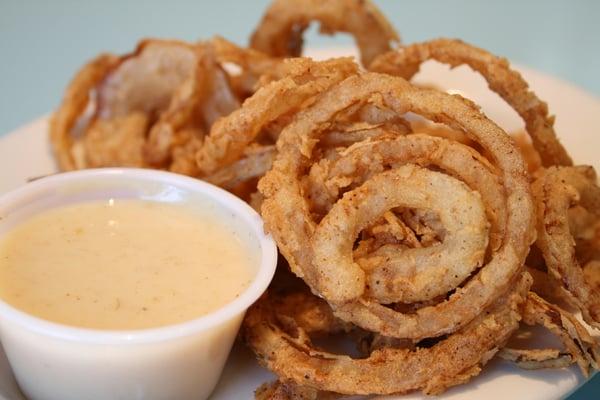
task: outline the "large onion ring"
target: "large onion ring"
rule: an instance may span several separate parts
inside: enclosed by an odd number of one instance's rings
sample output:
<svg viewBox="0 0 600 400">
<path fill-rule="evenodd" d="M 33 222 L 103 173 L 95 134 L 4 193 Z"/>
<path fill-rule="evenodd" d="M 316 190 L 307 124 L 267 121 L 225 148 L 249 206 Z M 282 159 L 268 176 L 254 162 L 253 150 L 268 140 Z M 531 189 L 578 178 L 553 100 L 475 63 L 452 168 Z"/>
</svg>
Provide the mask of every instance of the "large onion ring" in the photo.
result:
<svg viewBox="0 0 600 400">
<path fill-rule="evenodd" d="M 559 283 L 567 296 L 581 311 L 586 322 L 595 327 L 600 327 L 600 293 L 587 282 L 582 267 L 579 263 L 575 250 L 575 243 L 570 231 L 568 210 L 573 205 L 577 203 L 595 215 L 600 217 L 600 188 L 596 182 L 596 173 L 592 167 L 580 166 L 576 167 L 552 167 L 545 171 L 543 175 L 534 182 L 532 186 L 537 207 L 538 221 L 538 237 L 536 245 L 541 251 L 550 275 Z"/>
<path fill-rule="evenodd" d="M 278 323 L 268 296 L 263 297 L 249 310 L 245 321 L 243 334 L 246 341 L 256 353 L 260 361 L 285 380 L 316 389 L 345 394 L 384 394 L 401 393 L 421 389 L 427 394 L 438 394 L 453 385 L 465 382 L 480 372 L 481 368 L 498 350 L 518 327 L 521 308 L 531 281 L 526 272 L 515 283 L 509 293 L 502 296 L 486 311 L 461 330 L 442 340 L 429 348 L 406 349 L 385 347 L 372 352 L 368 358 L 354 359 L 347 356 L 328 353 L 314 348 L 310 340 L 301 330 L 294 336 L 285 332 Z"/>
<path fill-rule="evenodd" d="M 491 90 L 500 95 L 523 119 L 534 146 L 540 155 L 544 166 L 559 165 L 572 165 L 571 159 L 565 149 L 559 141 L 553 129 L 554 117 L 548 115 L 548 108 L 546 103 L 542 101 L 529 89 L 528 85 L 518 72 L 511 69 L 507 60 L 496 56 L 484 50 L 458 40 L 448 39 L 438 39 L 432 41 L 414 44 L 401 48 L 397 51 L 389 52 L 380 56 L 371 64 L 370 69 L 374 71 L 403 77 L 408 80 L 418 72 L 421 64 L 430 59 L 448 64 L 453 67 L 465 64 L 481 74 L 486 80 Z"/>
<path fill-rule="evenodd" d="M 379 74 L 370 73 L 351 77 L 325 93 L 311 107 L 300 112 L 294 121 L 284 129 L 277 144 L 279 152 L 272 170 L 259 182 L 259 188 L 265 197 L 262 210 L 267 228 L 271 231 L 294 273 L 303 278 L 314 290 L 317 276 L 313 257 L 311 239 L 317 224 L 312 220 L 306 199 L 302 195 L 301 174 L 307 169 L 313 148 L 318 141 L 319 135 L 328 125 L 335 115 L 354 104 L 364 102 L 375 96 L 383 104 L 401 115 L 409 111 L 462 130 L 491 154 L 501 173 L 506 194 L 507 222 L 504 242 L 485 267 L 472 279 L 447 300 L 435 306 L 423 307 L 413 314 L 402 314 L 376 303 L 363 300 L 334 305 L 337 315 L 366 329 L 379 332 L 386 336 L 415 339 L 436 336 L 452 332 L 475 318 L 479 310 L 489 305 L 504 291 L 515 275 L 520 271 L 535 233 L 533 229 L 533 208 L 524 161 L 506 133 L 480 113 L 472 103 L 457 96 L 451 96 L 431 90 L 415 88 L 403 79 Z"/>
</svg>

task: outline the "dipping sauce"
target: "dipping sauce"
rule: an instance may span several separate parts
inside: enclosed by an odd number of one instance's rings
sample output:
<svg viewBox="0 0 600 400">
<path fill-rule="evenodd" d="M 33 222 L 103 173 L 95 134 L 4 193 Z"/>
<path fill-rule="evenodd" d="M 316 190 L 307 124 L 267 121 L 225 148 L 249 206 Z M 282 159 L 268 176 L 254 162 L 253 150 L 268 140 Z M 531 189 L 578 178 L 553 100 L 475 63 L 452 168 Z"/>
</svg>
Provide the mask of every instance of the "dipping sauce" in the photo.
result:
<svg viewBox="0 0 600 400">
<path fill-rule="evenodd" d="M 214 311 L 236 298 L 248 287 L 258 268 L 258 255 L 241 233 L 235 231 L 223 216 L 224 211 L 194 209 L 182 204 L 132 200 L 81 203 L 45 211 L 28 219 L 0 238 L 0 297 L 18 309 L 41 318 L 73 326 L 97 329 L 126 330 L 156 327 L 188 321 Z"/>
</svg>

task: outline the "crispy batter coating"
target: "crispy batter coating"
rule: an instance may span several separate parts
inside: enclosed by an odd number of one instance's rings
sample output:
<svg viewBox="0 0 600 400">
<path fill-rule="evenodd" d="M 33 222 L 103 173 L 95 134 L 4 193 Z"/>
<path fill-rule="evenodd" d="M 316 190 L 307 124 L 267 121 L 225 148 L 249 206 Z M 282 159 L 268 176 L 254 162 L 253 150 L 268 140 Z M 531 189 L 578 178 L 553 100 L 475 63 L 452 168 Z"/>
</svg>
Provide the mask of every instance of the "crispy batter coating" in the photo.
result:
<svg viewBox="0 0 600 400">
<path fill-rule="evenodd" d="M 593 168 L 588 166 L 579 166 L 575 167 L 551 167 L 538 179 L 532 185 L 537 207 L 537 220 L 538 238 L 535 245 L 540 249 L 549 272 L 572 302 L 579 308 L 586 322 L 595 327 L 600 327 L 600 292 L 586 281 L 584 272 L 576 254 L 575 242 L 570 229 L 568 210 L 575 205 L 580 205 L 596 216 L 600 215 L 600 188 L 596 182 L 596 174 Z"/>
<path fill-rule="evenodd" d="M 315 348 L 306 334 L 299 329 L 291 333 L 287 333 L 277 321 L 269 296 L 264 297 L 250 309 L 245 321 L 243 334 L 246 341 L 257 354 L 259 361 L 267 366 L 285 380 L 315 389 L 345 394 L 387 394 L 402 393 L 419 389 L 428 394 L 438 394 L 451 386 L 465 382 L 480 372 L 481 368 L 498 350 L 518 327 L 521 306 L 524 302 L 530 282 L 529 275 L 523 274 L 509 292 L 498 299 L 491 307 L 462 329 L 430 347 L 418 347 L 414 350 L 385 347 L 374 351 L 366 358 L 357 359 L 342 355 L 328 353 Z"/>
<path fill-rule="evenodd" d="M 313 236 L 313 250 L 315 254 L 315 265 L 319 272 L 316 289 L 331 302 L 336 303 L 352 300 L 364 294 L 383 303 L 402 302 L 409 303 L 431 299 L 451 291 L 470 275 L 475 269 L 481 266 L 488 242 L 488 224 L 481 198 L 463 183 L 447 175 L 422 168 L 411 164 L 407 164 L 376 175 L 357 188 L 344 194 L 319 224 Z M 444 241 L 440 245 L 421 248 L 398 250 L 392 245 L 385 246 L 370 256 L 381 258 L 373 270 L 365 271 L 353 259 L 352 248 L 358 234 L 388 210 L 396 207 L 423 208 L 437 213 L 446 230 Z"/>
<path fill-rule="evenodd" d="M 312 152 L 321 134 L 328 126 L 335 115 L 353 105 L 366 103 L 373 98 L 400 115 L 410 111 L 437 122 L 443 122 L 456 129 L 460 129 L 492 154 L 502 180 L 506 198 L 507 220 L 504 242 L 478 274 L 457 290 L 449 299 L 434 306 L 423 307 L 411 314 L 400 313 L 364 298 L 350 302 L 334 304 L 335 314 L 366 329 L 379 332 L 386 336 L 417 339 L 451 333 L 473 320 L 481 309 L 491 304 L 519 272 L 534 236 L 533 223 L 533 206 L 524 162 L 508 135 L 486 118 L 469 102 L 459 97 L 414 87 L 402 79 L 385 75 L 369 73 L 351 77 L 327 91 L 310 107 L 301 111 L 293 122 L 284 129 L 277 144 L 279 152 L 273 167 L 259 183 L 259 188 L 264 197 L 262 212 L 267 227 L 276 239 L 281 250 L 295 273 L 302 278 L 318 293 L 319 269 L 315 260 L 312 239 L 319 224 L 311 216 L 309 204 L 303 194 L 301 173 L 310 167 Z"/>
</svg>

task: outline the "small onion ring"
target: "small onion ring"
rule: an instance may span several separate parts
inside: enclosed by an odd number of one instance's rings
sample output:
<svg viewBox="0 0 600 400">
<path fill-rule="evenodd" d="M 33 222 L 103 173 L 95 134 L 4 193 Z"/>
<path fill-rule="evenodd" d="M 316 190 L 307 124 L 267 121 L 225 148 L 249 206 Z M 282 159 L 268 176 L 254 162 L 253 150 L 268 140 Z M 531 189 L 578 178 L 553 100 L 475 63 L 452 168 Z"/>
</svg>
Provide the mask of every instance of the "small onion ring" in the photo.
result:
<svg viewBox="0 0 600 400">
<path fill-rule="evenodd" d="M 76 169 L 77 165 L 72 153 L 72 148 L 74 141 L 71 133 L 81 115 L 83 114 L 88 105 L 92 91 L 119 62 L 119 57 L 111 54 L 101 54 L 82 67 L 77 73 L 70 83 L 66 90 L 63 100 L 59 108 L 51 117 L 49 129 L 51 142 L 60 170 L 67 171 Z"/>
<path fill-rule="evenodd" d="M 310 197 L 314 210 L 322 214 L 328 212 L 342 189 L 362 184 L 372 174 L 380 172 L 383 168 L 382 161 L 390 165 L 398 165 L 410 163 L 426 167 L 436 167 L 464 182 L 472 189 L 478 191 L 486 207 L 487 218 L 491 225 L 490 244 L 493 251 L 497 250 L 503 239 L 506 222 L 506 207 L 502 183 L 492 165 L 471 147 L 459 143 L 428 135 L 417 133 L 405 136 L 395 136 L 385 131 L 378 135 L 386 138 L 378 140 L 362 141 L 348 148 L 338 157 L 331 160 L 324 159 L 312 165 L 306 180 L 304 190 Z M 324 139 L 329 140 L 329 133 Z"/>
<path fill-rule="evenodd" d="M 477 268 L 481 266 L 488 242 L 488 227 L 483 204 L 479 195 L 455 178 L 411 164 L 407 164 L 375 175 L 357 188 L 345 194 L 332 208 L 316 228 L 313 238 L 313 249 L 315 256 L 315 266 L 319 272 L 315 289 L 331 303 L 341 303 L 352 300 L 362 295 L 367 284 L 366 296 L 377 300 L 381 303 L 403 302 L 408 303 L 429 300 L 453 290 Z M 352 248 L 359 233 L 373 223 L 386 211 L 396 207 L 421 208 L 436 212 L 447 232 L 443 241 L 440 245 L 399 251 L 392 262 L 381 262 L 371 271 L 363 271 L 360 265 L 352 259 Z"/>
<path fill-rule="evenodd" d="M 546 301 L 533 292 L 529 292 L 523 312 L 523 321 L 529 325 L 542 325 L 557 336 L 561 341 L 572 358 L 579 366 L 584 376 L 588 376 L 590 367 L 598 370 L 600 359 L 600 346 L 597 340 L 592 337 L 581 323 L 571 314 L 557 306 Z"/>
</svg>

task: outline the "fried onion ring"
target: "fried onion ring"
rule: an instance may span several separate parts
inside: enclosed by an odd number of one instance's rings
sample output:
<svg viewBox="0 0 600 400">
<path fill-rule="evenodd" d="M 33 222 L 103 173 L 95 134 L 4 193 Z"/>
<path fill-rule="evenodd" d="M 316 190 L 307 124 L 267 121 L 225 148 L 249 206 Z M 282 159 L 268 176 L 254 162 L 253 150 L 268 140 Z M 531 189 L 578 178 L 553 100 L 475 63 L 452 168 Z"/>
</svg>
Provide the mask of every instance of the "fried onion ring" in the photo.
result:
<svg viewBox="0 0 600 400">
<path fill-rule="evenodd" d="M 92 90 L 103 80 L 105 76 L 118 62 L 119 58 L 111 54 L 101 54 L 81 68 L 69 84 L 67 88 L 62 102 L 59 108 L 51 117 L 49 128 L 50 138 L 54 153 L 57 159 L 58 164 L 61 170 L 68 171 L 78 168 L 78 164 L 75 157 L 72 152 L 74 140 L 72 133 L 77 122 L 88 106 Z"/>
<path fill-rule="evenodd" d="M 347 32 L 353 35 L 360 50 L 362 64 L 367 67 L 376 56 L 392 49 L 392 45 L 399 43 L 400 38 L 388 21 L 370 0 L 275 0 L 268 9 L 250 39 L 250 47 L 275 57 L 296 57 L 301 55 L 303 45 L 302 34 L 312 20 L 319 21 L 321 33 L 332 34 L 336 32 Z"/>
<path fill-rule="evenodd" d="M 304 103 L 348 76 L 357 72 L 357 66 L 349 59 L 336 59 L 320 62 L 315 62 L 309 59 L 298 58 L 283 61 L 289 73 L 285 78 L 272 82 L 258 90 L 254 95 L 246 100 L 240 109 L 235 111 L 225 118 L 220 119 L 214 124 L 201 149 L 197 155 L 197 162 L 200 169 L 204 174 L 209 175 L 226 166 L 242 158 L 245 148 L 254 141 L 263 128 L 268 124 L 289 113 L 298 111 Z"/>
<path fill-rule="evenodd" d="M 490 153 L 500 172 L 506 197 L 507 222 L 503 243 L 490 260 L 473 278 L 446 300 L 434 306 L 426 306 L 410 314 L 397 312 L 378 303 L 361 298 L 351 302 L 333 305 L 337 316 L 369 330 L 393 337 L 418 339 L 451 333 L 473 320 L 480 310 L 495 301 L 520 271 L 535 233 L 533 227 L 533 206 L 524 162 L 507 134 L 490 121 L 470 102 L 457 96 L 451 96 L 431 90 L 417 88 L 402 79 L 380 74 L 369 73 L 348 78 L 325 93 L 310 107 L 300 112 L 291 124 L 284 129 L 277 144 L 279 152 L 273 167 L 259 183 L 259 189 L 265 198 L 262 208 L 262 214 L 268 229 L 273 235 L 295 274 L 301 277 L 318 293 L 318 274 L 311 239 L 318 225 L 312 218 L 309 205 L 303 195 L 301 175 L 310 167 L 310 158 L 322 132 L 326 129 L 337 114 L 351 106 L 368 102 L 372 97 L 400 115 L 410 111 L 430 119 L 463 131 Z"/>
<path fill-rule="evenodd" d="M 588 376 L 590 367 L 598 369 L 600 358 L 600 347 L 598 341 L 592 337 L 579 321 L 571 314 L 557 306 L 549 303 L 531 291 L 527 297 L 527 299 L 523 313 L 523 321 L 529 325 L 542 325 L 556 335 L 561 341 L 572 358 L 579 366 L 584 376 Z"/>
<path fill-rule="evenodd" d="M 409 164 L 375 175 L 358 188 L 346 193 L 333 207 L 317 227 L 313 237 L 313 250 L 315 254 L 315 265 L 319 272 L 316 290 L 332 303 L 342 303 L 362 296 L 366 283 L 368 297 L 377 299 L 381 303 L 403 302 L 408 303 L 426 300 L 445 294 L 457 286 L 482 264 L 488 238 L 488 226 L 483 205 L 478 194 L 459 181 L 446 175 Z M 359 233 L 386 211 L 396 207 L 421 208 L 437 212 L 447 232 L 443 242 L 436 246 L 403 250 L 389 262 L 390 256 L 377 252 L 370 256 L 384 259 L 376 268 L 365 276 L 365 272 L 352 258 L 352 247 Z"/>
<path fill-rule="evenodd" d="M 559 283 L 567 296 L 581 311 L 585 321 L 596 328 L 600 328 L 600 293 L 586 279 L 582 267 L 579 263 L 575 250 L 575 243 L 570 231 L 568 210 L 574 205 L 578 204 L 596 216 L 600 218 L 600 188 L 596 182 L 596 174 L 593 168 L 588 166 L 579 166 L 575 167 L 553 167 L 546 170 L 544 174 L 533 183 L 532 187 L 537 206 L 538 222 L 538 238 L 535 245 L 541 250 L 549 272 L 555 281 Z"/>
<path fill-rule="evenodd" d="M 181 157 L 177 158 L 173 157 L 176 148 L 184 146 L 191 140 L 200 141 L 216 120 L 222 116 L 227 115 L 239 107 L 240 103 L 232 91 L 228 78 L 225 72 L 217 61 L 211 43 L 197 45 L 195 51 L 197 55 L 196 69 L 174 92 L 167 108 L 161 115 L 148 134 L 148 139 L 144 147 L 144 157 L 153 167 L 168 168 L 173 161 L 179 160 L 178 169 L 182 170 Z M 194 157 L 189 157 L 188 175 L 198 175 Z M 200 142 L 195 147 L 200 147 Z"/>
<path fill-rule="evenodd" d="M 454 67 L 465 64 L 482 75 L 487 81 L 489 88 L 501 96 L 522 118 L 535 148 L 539 153 L 544 166 L 561 165 L 572 165 L 571 159 L 565 149 L 559 141 L 554 130 L 554 117 L 548 115 L 548 108 L 546 103 L 542 101 L 529 89 L 528 85 L 518 72 L 511 69 L 507 60 L 496 56 L 484 50 L 468 44 L 459 40 L 447 39 L 439 39 L 426 42 L 413 44 L 382 55 L 373 61 L 370 70 L 402 77 L 410 80 L 419 70 L 421 64 L 431 58 Z"/>
<path fill-rule="evenodd" d="M 518 327 L 521 306 L 525 300 L 530 281 L 528 274 L 523 274 L 508 294 L 502 296 L 487 310 L 462 329 L 428 348 L 422 347 L 415 350 L 385 347 L 373 351 L 367 358 L 357 359 L 318 350 L 301 330 L 291 334 L 285 331 L 274 314 L 270 297 L 265 296 L 250 308 L 246 317 L 243 334 L 246 341 L 259 357 L 259 361 L 285 380 L 315 389 L 345 394 L 396 394 L 421 389 L 427 394 L 437 394 L 456 384 L 464 383 L 480 372 L 481 368 L 498 350 Z"/>
</svg>

